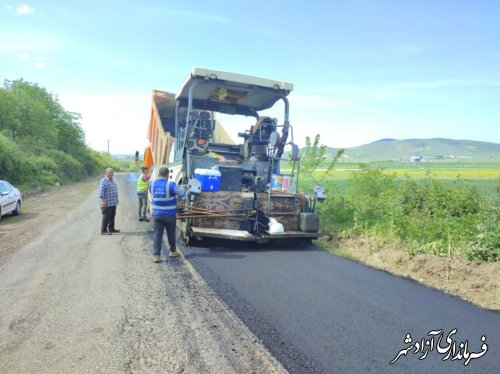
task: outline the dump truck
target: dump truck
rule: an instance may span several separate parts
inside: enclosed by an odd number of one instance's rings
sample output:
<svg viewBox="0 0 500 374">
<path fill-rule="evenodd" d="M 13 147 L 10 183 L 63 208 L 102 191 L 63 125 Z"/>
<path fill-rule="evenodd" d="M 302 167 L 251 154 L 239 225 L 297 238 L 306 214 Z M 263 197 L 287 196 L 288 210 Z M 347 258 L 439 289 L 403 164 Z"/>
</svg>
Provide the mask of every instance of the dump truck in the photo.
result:
<svg viewBox="0 0 500 374">
<path fill-rule="evenodd" d="M 299 191 L 300 161 L 299 146 L 293 141 L 293 130 L 289 120 L 289 102 L 287 97 L 293 89 L 292 83 L 227 72 L 194 67 L 176 95 L 158 90 L 153 90 L 153 102 L 148 133 L 150 147 L 146 149 L 144 164 L 153 167 L 151 178 L 156 179 L 160 166 L 167 166 L 170 171 L 169 178 L 186 189 L 187 195 L 178 201 L 177 219 L 181 238 L 189 245 L 193 239 L 214 238 L 259 242 L 288 239 L 303 242 L 309 242 L 321 235 L 319 216 L 314 212 L 317 202 L 325 199 L 324 191 L 318 186 L 309 194 Z M 220 124 L 218 117 L 223 115 L 235 120 L 240 117 L 253 118 L 252 125 L 237 132 L 239 142 L 235 143 L 227 131 L 231 123 Z M 259 114 L 274 107 L 280 101 L 282 109 L 281 119 Z"/>
</svg>

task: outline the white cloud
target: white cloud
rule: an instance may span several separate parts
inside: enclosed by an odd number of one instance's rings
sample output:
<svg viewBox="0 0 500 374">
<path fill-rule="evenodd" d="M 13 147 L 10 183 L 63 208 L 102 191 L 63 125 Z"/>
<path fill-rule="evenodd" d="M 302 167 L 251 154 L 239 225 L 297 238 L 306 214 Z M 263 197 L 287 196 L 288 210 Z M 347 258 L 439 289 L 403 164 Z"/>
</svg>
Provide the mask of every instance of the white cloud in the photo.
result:
<svg viewBox="0 0 500 374">
<path fill-rule="evenodd" d="M 37 56 L 34 59 L 30 54 L 26 53 L 22 53 L 18 56 L 21 61 L 29 61 L 33 60 L 33 67 L 40 69 L 43 69 L 48 67 L 48 62 L 52 60 L 51 59 L 45 56 L 41 55 Z"/>
<path fill-rule="evenodd" d="M 16 8 L 16 13 L 19 15 L 27 15 L 33 13 L 35 10 L 36 9 L 29 6 L 30 5 L 23 4 L 22 5 Z"/>
</svg>

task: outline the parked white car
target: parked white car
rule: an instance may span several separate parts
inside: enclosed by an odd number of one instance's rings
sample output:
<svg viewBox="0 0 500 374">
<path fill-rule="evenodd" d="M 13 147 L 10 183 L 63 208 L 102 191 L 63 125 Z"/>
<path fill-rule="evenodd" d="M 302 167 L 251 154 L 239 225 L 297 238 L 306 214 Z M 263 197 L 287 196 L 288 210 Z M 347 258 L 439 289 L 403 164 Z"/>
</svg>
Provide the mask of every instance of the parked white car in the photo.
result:
<svg viewBox="0 0 500 374">
<path fill-rule="evenodd" d="M 19 215 L 21 212 L 22 201 L 22 197 L 20 191 L 9 183 L 0 179 L 0 221 L 2 216 L 11 213 L 14 215 Z"/>
</svg>

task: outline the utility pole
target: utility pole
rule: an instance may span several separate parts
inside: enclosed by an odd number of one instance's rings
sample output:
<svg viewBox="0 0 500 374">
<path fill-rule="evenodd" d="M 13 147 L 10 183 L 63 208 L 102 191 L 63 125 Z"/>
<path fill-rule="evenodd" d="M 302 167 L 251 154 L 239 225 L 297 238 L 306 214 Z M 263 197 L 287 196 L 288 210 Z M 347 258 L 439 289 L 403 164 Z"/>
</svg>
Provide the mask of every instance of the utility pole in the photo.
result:
<svg viewBox="0 0 500 374">
<path fill-rule="evenodd" d="M 107 145 L 107 152 L 109 156 L 110 154 L 110 148 L 109 144 L 111 140 L 109 138 L 107 141 L 106 139 Z"/>
</svg>

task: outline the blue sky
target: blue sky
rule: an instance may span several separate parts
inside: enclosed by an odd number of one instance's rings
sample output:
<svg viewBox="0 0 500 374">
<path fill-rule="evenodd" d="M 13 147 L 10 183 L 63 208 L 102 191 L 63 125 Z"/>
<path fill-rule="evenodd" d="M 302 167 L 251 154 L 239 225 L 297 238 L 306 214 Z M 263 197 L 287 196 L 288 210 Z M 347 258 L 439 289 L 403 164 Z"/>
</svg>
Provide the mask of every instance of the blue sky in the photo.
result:
<svg viewBox="0 0 500 374">
<path fill-rule="evenodd" d="M 293 82 L 294 90 L 289 97 L 291 108 L 290 116 L 296 143 L 303 146 L 305 137 L 320 134 L 322 143 L 333 147 L 348 147 L 360 145 L 383 138 L 423 138 L 440 137 L 500 142 L 500 0 L 430 0 L 262 1 L 132 1 L 0 1 L 0 81 L 21 78 L 40 85 L 57 95 L 65 108 L 82 114 L 87 143 L 94 149 L 105 150 L 109 138 L 111 153 L 129 153 L 144 149 L 150 110 L 152 88 L 176 92 L 194 65 Z"/>
</svg>

